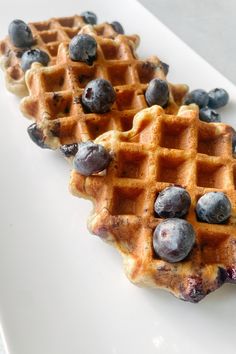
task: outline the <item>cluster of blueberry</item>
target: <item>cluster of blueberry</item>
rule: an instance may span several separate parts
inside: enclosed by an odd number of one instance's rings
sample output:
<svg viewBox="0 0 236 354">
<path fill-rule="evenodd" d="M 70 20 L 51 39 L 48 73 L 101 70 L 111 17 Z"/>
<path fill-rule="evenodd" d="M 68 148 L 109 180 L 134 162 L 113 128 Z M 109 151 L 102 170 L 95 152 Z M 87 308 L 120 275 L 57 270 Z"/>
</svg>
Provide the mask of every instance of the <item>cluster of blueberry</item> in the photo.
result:
<svg viewBox="0 0 236 354">
<path fill-rule="evenodd" d="M 84 111 L 87 113 L 95 113 L 102 114 L 110 111 L 112 106 L 116 99 L 116 93 L 110 82 L 100 77 L 89 82 L 84 89 L 81 99 Z M 79 61 L 84 62 L 89 65 L 92 65 L 97 56 L 97 44 L 95 40 L 92 36 L 85 34 L 77 34 L 71 41 L 69 45 L 69 52 L 70 58 L 74 61 Z M 150 81 L 150 82 L 145 93 L 145 97 L 148 105 L 151 106 L 155 104 L 165 107 L 168 103 L 169 97 L 169 88 L 166 81 L 157 78 Z M 61 148 L 62 153 L 67 157 L 73 156 L 78 150 L 77 144 L 71 144 L 67 145 L 63 145 Z M 119 34 L 124 33 L 124 31 L 120 23 L 116 22 L 111 23 Z M 168 64 L 162 63 L 164 69 L 167 75 L 168 69 Z M 78 166 L 77 160 L 81 164 L 80 157 L 77 156 L 75 160 L 75 165 Z M 36 139 L 31 136 L 32 131 L 27 130 L 34 142 Z M 95 145 L 88 143 L 89 149 Z M 82 168 L 82 175 L 84 170 L 83 168 Z M 97 167 L 95 172 L 98 172 Z"/>
<path fill-rule="evenodd" d="M 194 103 L 198 105 L 200 109 L 199 116 L 202 121 L 209 122 L 220 122 L 221 120 L 220 114 L 214 110 L 224 106 L 228 103 L 229 99 L 229 95 L 228 95 L 227 91 L 222 88 L 216 88 L 208 92 L 202 89 L 198 89 L 194 90 L 187 95 L 184 103 L 188 105 Z"/>
<path fill-rule="evenodd" d="M 104 79 L 99 78 L 89 82 L 86 86 L 83 92 L 81 102 L 86 113 L 97 113 L 102 114 L 108 112 L 111 108 L 116 99 L 116 93 L 110 82 Z M 85 34 L 79 34 L 72 39 L 69 45 L 69 50 L 70 58 L 75 61 L 81 61 L 87 63 L 88 65 L 92 65 L 97 56 L 97 44 L 95 40 L 92 36 Z M 146 100 L 149 106 L 157 104 L 163 107 L 167 105 L 169 98 L 169 88 L 166 81 L 159 79 L 153 79 L 149 84 L 145 94 Z M 61 151 L 68 157 L 71 156 L 71 152 L 76 152 L 76 144 L 66 145 L 61 147 Z M 118 22 L 114 22 L 117 33 L 124 33 L 122 26 Z M 168 64 L 162 63 L 166 72 L 168 71 Z"/>
<path fill-rule="evenodd" d="M 43 65 L 47 65 L 50 59 L 47 53 L 37 48 L 29 49 L 36 44 L 30 28 L 22 20 L 13 20 L 9 26 L 9 36 L 11 41 L 15 46 L 23 49 L 23 53 L 21 59 L 21 66 L 23 71 L 29 70 L 33 62 L 38 62 Z M 100 114 L 108 112 L 116 99 L 116 93 L 110 82 L 103 79 L 99 78 L 89 82 L 85 88 L 81 99 L 85 112 L 98 113 Z M 208 92 L 201 89 L 194 90 L 187 95 L 185 99 L 185 104 L 196 103 L 200 109 L 200 119 L 207 122 L 220 122 L 220 115 L 214 110 L 226 105 L 229 99 L 229 94 L 223 89 L 217 88 Z M 95 40 L 92 36 L 85 34 L 75 35 L 69 45 L 69 50 L 70 58 L 75 61 L 82 61 L 91 66 L 97 57 L 97 44 Z M 156 79 L 151 80 L 146 90 L 145 96 L 148 106 L 159 105 L 165 108 L 167 106 L 169 98 L 169 88 L 166 80 Z M 41 147 L 48 148 L 43 142 L 42 134 L 35 124 L 29 127 L 28 132 L 33 141 Z M 85 22 L 94 26 L 97 22 L 97 16 L 93 12 L 87 11 L 81 14 Z M 71 153 L 77 152 L 77 144 L 71 144 L 74 146 L 63 146 L 61 150 L 67 156 L 71 156 Z M 122 26 L 119 22 L 115 21 L 110 24 L 118 34 L 123 34 L 124 30 Z M 162 63 L 166 74 L 168 71 L 168 64 Z M 233 152 L 236 148 L 236 136 L 233 142 Z"/>
<path fill-rule="evenodd" d="M 109 111 L 116 98 L 116 94 L 114 89 L 109 81 L 99 78 L 89 82 L 85 88 L 82 97 L 82 103 L 86 112 L 97 113 L 105 113 Z M 91 36 L 87 34 L 77 34 L 71 41 L 69 45 L 69 50 L 70 58 L 74 61 L 79 61 L 84 62 L 89 65 L 92 65 L 97 56 L 97 44 L 95 39 Z M 148 105 L 151 106 L 156 104 L 164 107 L 168 104 L 169 96 L 169 88 L 167 82 L 158 78 L 151 80 L 145 93 L 145 97 Z M 124 33 L 121 25 L 115 21 L 118 33 Z M 168 71 L 168 66 L 163 62 L 164 70 Z"/>
<path fill-rule="evenodd" d="M 30 68 L 33 62 L 38 62 L 46 66 L 50 59 L 47 53 L 37 48 L 33 49 L 28 49 L 36 44 L 32 34 L 31 30 L 27 24 L 21 20 L 18 19 L 11 22 L 8 29 L 9 37 L 11 41 L 16 47 L 25 49 L 21 58 L 21 67 L 24 72 Z"/>
<path fill-rule="evenodd" d="M 83 107 L 86 112 L 103 114 L 109 111 L 116 98 L 116 94 L 114 89 L 110 82 L 104 79 L 99 78 L 94 80 L 90 81 L 85 88 L 82 97 L 82 101 Z M 95 39 L 91 36 L 87 34 L 79 34 L 73 37 L 69 45 L 69 53 L 70 57 L 73 61 L 77 61 L 84 62 L 89 65 L 93 64 L 97 57 L 97 44 Z M 115 31 L 120 34 L 124 34 L 124 30 L 122 26 L 119 22 L 115 21 L 111 23 L 111 24 Z"/>
<path fill-rule="evenodd" d="M 229 97 L 228 93 L 223 88 L 216 88 L 207 93 L 205 90 L 199 89 L 194 90 L 187 95 L 184 103 L 188 105 L 189 104 L 194 103 L 198 105 L 200 109 L 200 119 L 206 122 L 221 122 L 220 114 L 214 110 L 224 106 L 228 103 Z M 84 106 L 89 112 L 100 113 L 104 113 L 108 111 L 115 100 L 115 93 L 110 83 L 102 79 L 97 79 L 90 82 L 86 87 L 82 99 Z M 85 34 L 75 36 L 70 43 L 69 47 L 70 59 L 77 61 L 82 61 L 91 66 L 96 59 L 97 51 L 97 44 L 94 38 L 91 36 Z M 167 106 L 169 98 L 169 88 L 166 81 L 157 78 L 150 81 L 145 94 L 146 101 L 149 106 L 158 105 L 165 108 Z M 116 21 L 117 33 L 124 33 L 122 26 Z M 164 62 L 163 64 L 168 73 L 168 67 Z M 102 92 L 106 92 L 103 96 Z"/>
<path fill-rule="evenodd" d="M 36 45 L 36 43 L 31 30 L 29 26 L 22 20 L 16 19 L 10 23 L 8 30 L 9 37 L 13 45 L 19 48 L 23 48 L 23 54 L 21 58 L 21 67 L 24 72 L 31 67 L 32 63 L 36 62 L 40 63 L 45 66 L 47 65 L 50 59 L 47 53 L 37 48 L 31 49 L 31 47 Z M 84 11 L 81 15 L 85 23 L 92 25 L 97 25 L 97 15 L 90 11 Z M 123 34 L 124 32 L 123 28 L 119 22 L 115 21 L 111 23 L 111 25 L 117 33 Z"/>
<path fill-rule="evenodd" d="M 87 84 L 83 92 L 82 97 L 82 102 L 84 110 L 89 113 L 99 113 L 101 114 L 110 111 L 112 105 L 115 101 L 116 97 L 116 94 L 114 89 L 110 82 L 104 79 L 99 78 L 91 81 Z M 92 65 L 97 56 L 97 45 L 96 41 L 92 36 L 85 34 L 79 34 L 74 37 L 71 41 L 69 45 L 69 50 L 70 58 L 75 61 L 79 61 L 84 62 L 89 65 Z"/>
<path fill-rule="evenodd" d="M 196 238 L 195 232 L 191 224 L 185 220 L 180 218 L 187 216 L 191 202 L 190 194 L 183 188 L 175 186 L 171 186 L 160 192 L 155 202 L 154 209 L 158 217 L 168 218 L 156 227 L 153 237 L 153 246 L 156 253 L 160 258 L 169 262 L 177 262 L 182 260 L 187 257 L 193 246 Z M 231 216 L 231 204 L 227 196 L 221 192 L 209 192 L 202 196 L 198 201 L 196 207 L 196 214 L 199 221 L 215 224 L 223 223 Z"/>
<path fill-rule="evenodd" d="M 83 107 L 86 112 L 99 113 L 99 114 L 108 112 L 111 108 L 116 98 L 116 94 L 114 89 L 109 81 L 99 78 L 89 82 L 85 88 L 82 97 L 82 101 Z M 201 89 L 194 90 L 187 95 L 184 103 L 189 104 L 194 103 L 198 105 L 200 109 L 200 119 L 206 122 L 220 122 L 220 115 L 214 109 L 222 107 L 228 103 L 229 97 L 228 93 L 223 88 L 216 88 L 207 93 L 207 92 Z M 97 55 L 97 44 L 94 38 L 89 35 L 77 35 L 71 40 L 69 47 L 70 59 L 77 61 L 82 61 L 90 65 L 92 65 Z M 145 98 L 148 106 L 158 105 L 164 108 L 167 106 L 169 99 L 169 87 L 166 81 L 156 78 L 149 82 L 148 86 L 145 93 Z M 71 151 L 70 146 L 63 146 L 61 150 L 66 155 L 68 155 L 68 147 Z M 168 72 L 168 64 L 163 63 L 166 73 Z M 118 23 L 117 31 L 123 34 L 123 28 L 120 32 L 120 24 Z M 235 150 L 236 142 L 236 138 L 233 142 L 233 150 Z"/>
</svg>

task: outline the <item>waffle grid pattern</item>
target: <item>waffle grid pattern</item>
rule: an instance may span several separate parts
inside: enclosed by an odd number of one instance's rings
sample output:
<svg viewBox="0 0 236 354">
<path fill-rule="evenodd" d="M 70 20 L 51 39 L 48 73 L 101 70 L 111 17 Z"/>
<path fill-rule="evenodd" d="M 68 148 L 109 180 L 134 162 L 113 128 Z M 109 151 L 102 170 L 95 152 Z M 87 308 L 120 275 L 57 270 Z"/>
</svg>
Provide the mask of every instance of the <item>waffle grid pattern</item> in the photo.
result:
<svg viewBox="0 0 236 354">
<path fill-rule="evenodd" d="M 28 23 L 35 39 L 35 43 L 31 48 L 38 48 L 48 53 L 50 60 L 49 65 L 55 65 L 59 46 L 62 43 L 68 43 L 86 24 L 81 16 L 76 15 L 71 17 L 53 18 L 46 21 Z M 4 56 L 3 63 L 4 61 L 3 67 L 6 72 L 6 79 L 8 84 L 12 83 L 12 91 L 17 90 L 17 82 L 20 87 L 24 82 L 24 73 L 21 68 L 20 63 L 20 59 L 25 49 L 17 48 L 10 42 L 9 37 L 0 42 L 0 55 Z M 102 23 L 104 24 L 95 25 L 94 30 L 97 35 L 112 38 L 116 36 L 117 34 L 111 25 L 107 23 Z"/>
<path fill-rule="evenodd" d="M 165 75 L 160 61 L 157 57 L 153 57 L 146 61 L 139 60 L 135 57 L 133 42 L 123 35 L 118 35 L 115 39 L 99 37 L 92 26 L 84 26 L 80 33 L 88 33 L 95 38 L 98 46 L 97 53 L 97 59 L 91 67 L 84 63 L 70 60 L 68 52 L 68 46 L 64 44 L 60 46 L 57 59 L 57 65 L 50 67 L 42 67 L 37 64 L 27 73 L 26 79 L 30 95 L 22 100 L 21 109 L 24 114 L 35 119 L 39 127 L 43 128 L 44 134 L 47 138 L 46 143 L 52 147 L 57 147 L 63 144 L 68 144 L 81 141 L 92 140 L 106 131 L 113 130 L 126 131 L 131 129 L 134 116 L 139 110 L 147 107 L 144 95 L 148 82 L 155 77 L 165 79 Z M 116 100 L 110 112 L 103 114 L 86 113 L 81 104 L 81 96 L 87 83 L 96 78 L 104 78 L 111 82 L 117 94 Z M 179 108 L 170 94 L 170 102 L 166 111 L 175 112 Z M 186 86 L 179 85 L 182 96 L 186 93 Z M 52 146 L 55 142 L 55 137 L 58 138 L 56 146 Z"/>
<path fill-rule="evenodd" d="M 140 283 L 149 281 L 152 285 L 167 288 L 178 296 L 184 297 L 183 293 L 188 291 L 189 284 L 197 273 L 205 294 L 215 289 L 218 285 L 219 267 L 226 268 L 236 264 L 236 232 L 235 221 L 236 199 L 236 181 L 235 177 L 236 163 L 232 155 L 232 134 L 230 128 L 222 124 L 211 124 L 200 122 L 195 111 L 187 111 L 177 116 L 165 115 L 160 108 L 154 107 L 138 114 L 135 119 L 133 131 L 125 133 L 112 132 L 103 136 L 96 140 L 112 152 L 114 159 L 107 171 L 106 175 L 91 176 L 86 178 L 79 175 L 75 170 L 72 174 L 71 185 L 72 193 L 93 199 L 94 205 L 94 212 L 90 220 L 89 226 L 92 232 L 106 239 L 110 236 L 115 245 L 127 259 L 135 258 L 134 264 L 126 270 L 132 281 Z M 153 251 L 152 242 L 152 237 L 155 226 L 161 221 L 154 212 L 154 202 L 159 192 L 171 184 L 178 184 L 186 188 L 190 194 L 192 201 L 190 211 L 186 218 L 193 226 L 197 235 L 196 244 L 188 257 L 182 263 L 170 264 L 159 259 Z M 204 223 L 198 221 L 194 211 L 196 202 L 200 196 L 211 191 L 224 191 L 231 201 L 233 210 L 232 217 L 225 225 L 212 225 Z M 180 284 L 185 284 L 185 288 L 180 289 Z"/>
</svg>

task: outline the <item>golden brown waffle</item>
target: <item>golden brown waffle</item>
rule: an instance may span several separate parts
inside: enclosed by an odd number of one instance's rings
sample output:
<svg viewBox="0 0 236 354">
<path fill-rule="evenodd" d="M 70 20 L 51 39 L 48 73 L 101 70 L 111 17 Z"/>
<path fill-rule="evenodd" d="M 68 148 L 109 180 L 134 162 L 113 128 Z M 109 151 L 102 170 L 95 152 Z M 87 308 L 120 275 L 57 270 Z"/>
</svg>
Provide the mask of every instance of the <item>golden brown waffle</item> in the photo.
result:
<svg viewBox="0 0 236 354">
<path fill-rule="evenodd" d="M 112 243 L 122 253 L 126 273 L 131 281 L 139 285 L 156 287 L 168 290 L 176 296 L 187 301 L 197 302 L 210 292 L 218 288 L 227 279 L 236 280 L 236 226 L 235 222 L 236 200 L 236 162 L 232 155 L 232 128 L 221 123 L 209 123 L 201 122 L 198 118 L 198 111 L 193 107 L 183 106 L 177 116 L 168 115 L 157 105 L 138 113 L 135 118 L 133 129 L 127 132 L 108 132 L 96 139 L 95 142 L 103 145 L 114 158 L 105 173 L 85 177 L 72 170 L 70 187 L 73 194 L 91 199 L 94 204 L 94 209 L 87 225 L 91 232 L 99 236 L 104 240 Z M 173 184 L 181 185 L 186 188 L 191 197 L 191 208 L 186 218 L 193 226 L 196 233 L 196 242 L 188 257 L 183 261 L 176 263 L 169 263 L 159 258 L 155 255 L 152 244 L 153 234 L 155 228 L 163 219 L 158 218 L 154 211 L 154 202 L 159 192 Z M 208 224 L 198 221 L 194 210 L 197 200 L 204 194 L 211 191 L 223 191 L 229 198 L 232 204 L 232 215 L 227 223 L 219 225 Z"/>
<path fill-rule="evenodd" d="M 122 131 L 131 129 L 134 115 L 140 110 L 147 107 L 144 94 L 150 80 L 157 77 L 162 79 L 166 78 L 161 62 L 156 56 L 144 61 L 137 59 L 134 50 L 134 42 L 122 34 L 114 38 L 107 38 L 97 35 L 95 28 L 91 26 L 84 26 L 80 33 L 87 33 L 95 38 L 98 46 L 97 51 L 97 59 L 91 67 L 84 63 L 70 60 L 68 50 L 68 45 L 60 44 L 56 65 L 49 67 L 43 67 L 39 64 L 33 64 L 32 69 L 26 73 L 26 80 L 30 95 L 22 100 L 21 109 L 24 115 L 34 119 L 46 138 L 45 143 L 52 148 L 56 148 L 64 144 L 69 144 L 81 141 L 93 140 L 101 134 L 112 129 Z M 111 82 L 116 91 L 117 97 L 111 111 L 105 114 L 85 113 L 81 104 L 81 97 L 83 90 L 87 83 L 96 78 L 104 78 Z M 188 89 L 186 85 L 170 85 L 171 91 L 169 103 L 166 109 L 167 112 L 176 112 L 181 101 Z"/>
<path fill-rule="evenodd" d="M 35 39 L 35 45 L 30 48 L 38 48 L 48 53 L 50 60 L 49 65 L 55 64 L 58 50 L 60 43 L 68 43 L 86 24 L 81 16 L 76 15 L 71 17 L 55 18 L 49 19 L 48 21 L 29 23 L 32 32 Z M 0 42 L 0 48 L 1 66 L 5 73 L 5 78 L 7 89 L 18 96 L 24 96 L 29 93 L 25 84 L 24 73 L 21 68 L 20 61 L 23 53 L 25 49 L 15 47 L 11 42 L 8 36 Z M 109 38 L 116 37 L 117 33 L 110 24 L 104 22 L 103 24 L 95 25 L 94 30 L 97 35 Z M 129 38 L 135 43 L 136 47 L 139 42 L 138 36 L 130 36 Z"/>
</svg>

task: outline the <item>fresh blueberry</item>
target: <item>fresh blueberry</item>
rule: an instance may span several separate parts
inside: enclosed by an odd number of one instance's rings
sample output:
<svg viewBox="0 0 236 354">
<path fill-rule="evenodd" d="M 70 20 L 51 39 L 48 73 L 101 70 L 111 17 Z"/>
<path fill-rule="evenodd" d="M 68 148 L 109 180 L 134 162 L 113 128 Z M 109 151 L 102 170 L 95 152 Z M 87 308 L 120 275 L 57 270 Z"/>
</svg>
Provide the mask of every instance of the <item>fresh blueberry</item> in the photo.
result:
<svg viewBox="0 0 236 354">
<path fill-rule="evenodd" d="M 21 47 L 19 48 L 26 47 L 31 47 L 34 43 L 33 35 L 32 34 L 31 30 L 27 24 L 21 20 L 17 19 L 13 21 L 9 24 L 8 31 L 11 42 L 17 47 Z"/>
<path fill-rule="evenodd" d="M 229 99 L 229 95 L 226 90 L 225 90 L 222 88 L 216 88 L 208 92 L 209 99 L 209 103 L 208 104 L 210 108 L 216 109 L 224 106 L 228 103 Z"/>
<path fill-rule="evenodd" d="M 124 30 L 121 24 L 117 21 L 113 21 L 111 24 L 111 25 L 115 31 L 119 34 L 124 34 Z"/>
<path fill-rule="evenodd" d="M 28 134 L 32 141 L 37 145 L 42 148 L 45 148 L 50 149 L 45 143 L 45 139 L 42 130 L 39 128 L 38 128 L 36 123 L 32 123 L 27 129 Z"/>
<path fill-rule="evenodd" d="M 169 90 L 167 82 L 163 80 L 156 78 L 149 82 L 145 95 L 146 100 L 149 106 L 156 105 L 163 107 L 167 105 L 169 98 Z"/>
<path fill-rule="evenodd" d="M 81 34 L 74 37 L 73 37 L 69 45 L 69 54 L 71 59 L 75 61 L 79 61 L 87 63 L 88 65 L 92 65 L 97 55 L 97 44 L 95 39 L 91 36 L 87 34 Z"/>
<path fill-rule="evenodd" d="M 187 94 L 187 95 L 184 102 L 187 105 L 194 103 L 198 105 L 200 109 L 201 108 L 206 107 L 208 104 L 209 99 L 208 94 L 205 90 L 201 89 L 196 89 Z"/>
<path fill-rule="evenodd" d="M 191 224 L 185 220 L 176 218 L 171 218 L 165 220 L 159 224 L 156 228 L 154 232 L 153 241 L 153 246 L 156 253 L 160 258 L 169 262 L 178 262 L 182 260 L 187 257 L 192 248 L 195 241 L 195 232 Z"/>
<path fill-rule="evenodd" d="M 169 71 L 169 65 L 166 63 L 161 61 L 161 65 L 164 72 L 165 76 L 167 76 Z"/>
<path fill-rule="evenodd" d="M 224 193 L 220 192 L 209 192 L 202 196 L 198 201 L 196 206 L 196 210 L 197 216 L 200 221 L 202 221 L 213 224 L 217 224 L 221 223 L 225 221 L 230 217 L 231 213 L 231 204 L 228 198 Z"/>
<path fill-rule="evenodd" d="M 81 175 L 88 176 L 94 173 L 100 172 L 101 171 L 108 167 L 109 164 L 111 160 L 111 156 L 103 146 L 99 144 L 96 144 L 90 141 L 84 143 L 80 143 L 78 147 L 78 151 L 75 156 L 74 161 L 74 167 Z"/>
<path fill-rule="evenodd" d="M 221 122 L 221 118 L 220 114 L 216 112 L 216 111 L 212 109 L 207 107 L 202 107 L 199 112 L 199 116 L 200 120 L 208 123 L 215 122 Z"/>
<path fill-rule="evenodd" d="M 96 79 L 91 81 L 90 81 L 85 88 L 82 97 L 82 102 L 84 107 L 88 112 L 97 113 L 105 113 L 109 111 L 116 98 L 116 94 L 114 89 L 110 82 L 104 79 Z"/>
<path fill-rule="evenodd" d="M 97 23 L 97 18 L 96 14 L 90 11 L 86 11 L 82 13 L 81 16 L 82 16 L 84 21 L 85 21 L 85 23 L 93 25 L 96 25 Z"/>
<path fill-rule="evenodd" d="M 21 59 L 21 67 L 24 72 L 31 68 L 32 63 L 36 62 L 40 63 L 45 66 L 47 65 L 50 59 L 47 53 L 39 49 L 32 49 L 24 52 Z"/>
<path fill-rule="evenodd" d="M 162 191 L 159 194 L 155 202 L 154 209 L 158 216 L 166 218 L 173 218 L 177 217 L 180 218 L 186 215 L 187 214 L 191 203 L 191 199 L 189 193 L 183 188 L 175 186 L 171 186 L 166 188 Z"/>
<path fill-rule="evenodd" d="M 74 144 L 70 144 L 62 145 L 60 148 L 61 152 L 63 153 L 65 157 L 69 158 L 70 157 L 75 156 L 78 151 L 78 144 L 76 143 L 72 143 Z"/>
</svg>

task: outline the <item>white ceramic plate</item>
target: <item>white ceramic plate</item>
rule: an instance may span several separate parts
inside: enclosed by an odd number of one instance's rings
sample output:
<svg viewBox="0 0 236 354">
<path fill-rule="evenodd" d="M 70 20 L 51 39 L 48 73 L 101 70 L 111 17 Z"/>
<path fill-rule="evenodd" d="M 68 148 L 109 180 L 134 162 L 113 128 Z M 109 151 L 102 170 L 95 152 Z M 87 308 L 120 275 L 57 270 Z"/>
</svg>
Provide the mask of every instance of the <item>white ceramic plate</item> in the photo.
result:
<svg viewBox="0 0 236 354">
<path fill-rule="evenodd" d="M 120 354 L 133 353 L 137 354 L 208 353 L 235 353 L 234 337 L 236 321 L 236 286 L 226 285 L 196 305 L 180 301 L 164 291 L 137 288 L 129 282 L 123 274 L 119 255 L 109 246 L 89 234 L 86 228 L 86 219 L 91 207 L 89 202 L 72 197 L 68 192 L 69 168 L 66 162 L 53 152 L 40 150 L 27 137 L 26 128 L 29 123 L 22 117 L 18 109 L 18 100 L 4 90 L 1 74 L 0 106 L 1 110 L 0 147 L 0 219 L 0 312 L 2 325 L 10 354 Z M 234 119 L 236 114 L 236 88 L 181 41 L 136 1 L 93 1 L 85 0 L 64 2 L 41 0 L 37 2 L 24 0 L 18 1 L 9 0 L 0 15 L 1 23 L 0 37 L 4 37 L 9 22 L 16 17 L 29 21 L 43 20 L 53 16 L 67 16 L 90 8 L 97 13 L 100 21 L 118 19 L 124 26 L 127 33 L 139 33 L 142 40 L 139 53 L 142 57 L 156 54 L 170 65 L 170 80 L 174 82 L 187 82 L 192 89 L 200 87 L 210 89 L 218 86 L 228 89 L 232 101 L 223 112 L 224 120 L 236 126 Z"/>
</svg>

